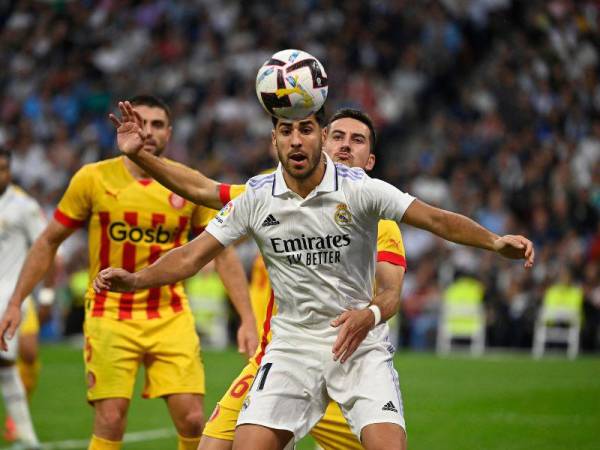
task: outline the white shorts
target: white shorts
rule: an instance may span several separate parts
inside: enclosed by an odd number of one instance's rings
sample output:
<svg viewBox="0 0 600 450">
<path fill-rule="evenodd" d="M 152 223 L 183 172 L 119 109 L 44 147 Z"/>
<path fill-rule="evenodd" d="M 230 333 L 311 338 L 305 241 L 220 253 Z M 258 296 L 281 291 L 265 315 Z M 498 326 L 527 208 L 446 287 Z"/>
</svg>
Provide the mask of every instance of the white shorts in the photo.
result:
<svg viewBox="0 0 600 450">
<path fill-rule="evenodd" d="M 256 424 L 271 428 L 293 431 L 296 442 L 305 436 L 322 417 L 331 398 L 338 403 L 352 430 L 359 439 L 364 426 L 376 423 L 395 423 L 405 429 L 402 401 L 397 373 L 393 366 L 394 347 L 386 341 L 368 345 L 363 343 L 351 358 L 343 364 L 332 360 L 331 346 L 321 346 L 317 349 L 313 346 L 289 345 L 279 340 L 270 344 L 242 407 L 237 424 Z"/>
</svg>

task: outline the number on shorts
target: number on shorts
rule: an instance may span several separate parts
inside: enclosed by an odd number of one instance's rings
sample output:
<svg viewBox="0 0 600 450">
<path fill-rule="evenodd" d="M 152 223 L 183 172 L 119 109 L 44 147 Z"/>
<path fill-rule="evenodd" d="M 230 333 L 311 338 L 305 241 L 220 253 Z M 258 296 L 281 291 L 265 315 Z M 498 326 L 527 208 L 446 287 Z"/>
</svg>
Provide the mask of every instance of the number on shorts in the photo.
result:
<svg viewBox="0 0 600 450">
<path fill-rule="evenodd" d="M 257 379 L 261 371 L 262 373 L 261 378 L 258 384 L 257 391 L 263 390 L 266 380 L 267 377 L 272 365 L 272 363 L 268 362 L 270 363 L 267 363 L 259 369 L 259 374 L 257 374 Z"/>
<path fill-rule="evenodd" d="M 243 396 L 246 392 L 250 386 L 249 381 L 255 377 L 252 375 L 247 375 L 242 378 L 234 385 L 230 391 L 230 394 L 235 398 L 239 398 Z"/>
</svg>

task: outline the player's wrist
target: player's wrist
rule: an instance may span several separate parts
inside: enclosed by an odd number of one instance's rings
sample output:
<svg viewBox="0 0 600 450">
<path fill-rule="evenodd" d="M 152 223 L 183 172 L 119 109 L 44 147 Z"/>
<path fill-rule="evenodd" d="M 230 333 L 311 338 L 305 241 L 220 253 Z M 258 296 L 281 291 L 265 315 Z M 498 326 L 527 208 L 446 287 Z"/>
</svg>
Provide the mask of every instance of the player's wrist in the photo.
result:
<svg viewBox="0 0 600 450">
<path fill-rule="evenodd" d="M 381 323 L 382 319 L 382 315 L 381 310 L 377 305 L 372 304 L 367 308 L 373 313 L 374 317 L 374 323 L 372 327 L 373 328 L 374 328 Z"/>
</svg>

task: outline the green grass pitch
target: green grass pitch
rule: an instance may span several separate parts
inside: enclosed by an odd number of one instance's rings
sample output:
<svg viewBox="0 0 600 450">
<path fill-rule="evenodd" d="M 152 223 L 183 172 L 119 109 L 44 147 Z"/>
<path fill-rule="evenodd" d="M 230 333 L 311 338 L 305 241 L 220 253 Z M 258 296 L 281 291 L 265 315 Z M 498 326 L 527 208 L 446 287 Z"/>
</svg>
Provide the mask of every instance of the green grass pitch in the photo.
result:
<svg viewBox="0 0 600 450">
<path fill-rule="evenodd" d="M 476 359 L 465 356 L 439 358 L 431 354 L 398 353 L 395 362 L 400 375 L 411 450 L 491 450 L 495 449 L 528 450 L 598 449 L 600 428 L 600 358 L 584 357 L 572 362 L 557 356 L 534 362 L 528 355 L 498 354 Z M 92 410 L 86 403 L 81 351 L 65 345 L 44 345 L 42 349 L 42 372 L 39 385 L 32 402 L 32 412 L 37 432 L 48 450 L 86 449 L 84 442 L 91 434 Z M 161 400 L 140 400 L 139 387 L 131 406 L 127 430 L 134 442 L 127 442 L 123 448 L 127 450 L 159 450 L 176 448 L 174 433 L 165 406 Z M 243 359 L 233 351 L 207 352 L 204 356 L 207 374 L 206 414 L 207 418 L 215 403 L 244 364 Z M 310 440 L 305 440 L 297 447 L 302 450 L 314 448 Z M 0 442 L 0 449 L 11 448 L 6 442 Z"/>
</svg>

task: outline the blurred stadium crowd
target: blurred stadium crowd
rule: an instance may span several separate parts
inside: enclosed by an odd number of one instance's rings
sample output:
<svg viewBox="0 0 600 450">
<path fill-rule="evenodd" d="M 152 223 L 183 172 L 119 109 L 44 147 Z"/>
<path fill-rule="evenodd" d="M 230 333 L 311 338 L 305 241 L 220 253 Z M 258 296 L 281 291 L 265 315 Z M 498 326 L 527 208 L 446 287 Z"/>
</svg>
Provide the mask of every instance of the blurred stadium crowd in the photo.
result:
<svg viewBox="0 0 600 450">
<path fill-rule="evenodd" d="M 582 343 L 587 350 L 600 349 L 600 85 L 599 81 L 600 5 L 597 1 L 425 0 L 283 0 L 278 2 L 211 0 L 181 1 L 154 0 L 46 1 L 2 1 L 0 5 L 0 143 L 14 150 L 13 173 L 18 183 L 36 196 L 50 214 L 74 171 L 85 163 L 115 155 L 114 131 L 106 116 L 120 100 L 145 91 L 163 97 L 172 107 L 175 127 L 169 155 L 221 181 L 240 182 L 273 164 L 268 155 L 270 123 L 254 96 L 254 79 L 257 68 L 277 49 L 301 48 L 317 56 L 327 68 L 330 86 L 329 113 L 342 106 L 362 107 L 373 117 L 379 130 L 376 175 L 433 204 L 474 217 L 497 234 L 512 232 L 527 235 L 537 245 L 536 267 L 531 271 L 487 253 L 451 246 L 423 232 L 403 227 L 408 262 L 400 333 L 402 346 L 430 348 L 444 290 L 458 273 L 468 273 L 484 282 L 488 345 L 530 347 L 535 316 L 547 288 L 560 278 L 582 287 L 584 296 Z M 68 273 L 82 266 L 82 237 L 62 251 Z"/>
</svg>

